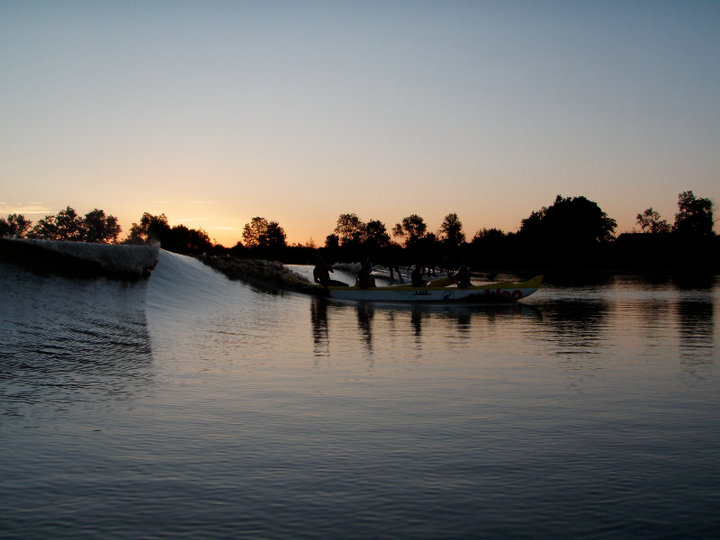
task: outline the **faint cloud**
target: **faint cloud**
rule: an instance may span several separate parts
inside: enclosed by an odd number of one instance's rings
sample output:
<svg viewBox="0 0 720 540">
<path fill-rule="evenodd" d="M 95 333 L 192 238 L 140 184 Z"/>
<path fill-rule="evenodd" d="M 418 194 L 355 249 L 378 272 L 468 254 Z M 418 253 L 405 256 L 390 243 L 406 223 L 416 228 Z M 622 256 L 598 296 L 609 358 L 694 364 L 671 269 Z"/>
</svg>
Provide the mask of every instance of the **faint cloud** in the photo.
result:
<svg viewBox="0 0 720 540">
<path fill-rule="evenodd" d="M 11 204 L 6 202 L 0 202 L 0 212 L 10 214 L 35 215 L 43 215 L 52 214 L 54 211 L 42 202 L 20 203 Z"/>
</svg>

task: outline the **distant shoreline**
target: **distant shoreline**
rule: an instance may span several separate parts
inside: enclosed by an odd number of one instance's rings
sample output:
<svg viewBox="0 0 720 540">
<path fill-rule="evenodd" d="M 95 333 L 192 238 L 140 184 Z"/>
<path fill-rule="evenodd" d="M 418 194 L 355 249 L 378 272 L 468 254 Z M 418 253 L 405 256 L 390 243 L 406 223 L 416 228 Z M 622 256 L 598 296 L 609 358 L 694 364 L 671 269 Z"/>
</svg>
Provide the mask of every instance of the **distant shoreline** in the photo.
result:
<svg viewBox="0 0 720 540">
<path fill-rule="evenodd" d="M 542 251 L 541 246 L 520 253 L 501 250 L 479 252 L 483 257 L 467 257 L 470 267 L 475 274 L 519 276 L 544 275 L 547 283 L 558 282 L 596 283 L 605 281 L 611 276 L 632 275 L 652 280 L 667 279 L 690 283 L 707 281 L 708 277 L 720 275 L 720 237 L 690 240 L 644 234 L 639 234 L 625 239 L 619 238 L 609 245 L 600 245 L 585 251 L 579 259 L 573 250 Z M 94 244 L 75 242 L 0 238 L 0 261 L 9 262 L 40 274 L 73 277 L 98 277 L 134 281 L 149 277 L 157 261 L 160 245 Z M 362 256 L 348 251 L 332 253 L 324 248 L 288 248 L 281 250 L 234 253 L 225 247 L 216 253 L 190 254 L 230 279 L 240 279 L 261 288 L 286 289 L 297 288 L 298 284 L 287 279 L 287 269 L 284 264 L 312 264 L 317 254 L 322 254 L 333 264 L 362 261 Z M 413 266 L 407 253 L 403 261 L 395 265 L 407 270 Z M 378 258 L 376 266 L 388 268 L 388 262 Z"/>
</svg>

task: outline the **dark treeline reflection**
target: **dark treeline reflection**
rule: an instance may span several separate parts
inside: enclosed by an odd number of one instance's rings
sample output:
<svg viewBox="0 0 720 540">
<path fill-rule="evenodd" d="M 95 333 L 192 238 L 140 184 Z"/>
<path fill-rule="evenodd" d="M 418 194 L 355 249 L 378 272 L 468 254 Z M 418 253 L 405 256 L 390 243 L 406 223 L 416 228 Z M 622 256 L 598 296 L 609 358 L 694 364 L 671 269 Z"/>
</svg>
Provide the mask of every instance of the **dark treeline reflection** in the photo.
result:
<svg viewBox="0 0 720 540">
<path fill-rule="evenodd" d="M 711 293 L 707 292 L 707 299 L 695 298 L 679 302 L 677 306 L 677 316 L 679 327 L 679 336 L 681 360 L 685 365 L 708 364 L 714 364 L 714 306 L 712 300 Z"/>
<path fill-rule="evenodd" d="M 636 284 L 651 288 L 658 287 L 671 287 L 681 291 L 700 290 L 710 291 L 714 286 L 717 279 L 715 274 L 700 272 L 687 272 L 677 273 L 667 272 L 661 273 L 633 274 L 605 275 L 606 279 L 604 283 L 597 284 L 609 284 L 618 281 L 626 282 L 632 284 Z"/>
<path fill-rule="evenodd" d="M 668 300 L 656 299 L 643 305 L 643 311 L 647 324 L 649 340 L 655 337 L 655 329 L 659 328 L 674 315 L 678 333 L 681 359 L 685 365 L 714 364 L 714 334 L 715 334 L 713 289 L 717 280 L 717 276 L 699 273 L 648 275 L 632 276 L 627 280 L 660 290 L 670 288 L 682 293 L 675 303 Z"/>
<path fill-rule="evenodd" d="M 607 302 L 599 300 L 586 301 L 580 300 L 565 300 L 549 303 L 544 306 L 544 325 L 548 331 L 546 339 L 556 344 L 558 353 L 571 354 L 581 351 L 586 354 L 598 352 L 604 340 L 607 327 L 606 320 L 609 306 Z"/>
</svg>

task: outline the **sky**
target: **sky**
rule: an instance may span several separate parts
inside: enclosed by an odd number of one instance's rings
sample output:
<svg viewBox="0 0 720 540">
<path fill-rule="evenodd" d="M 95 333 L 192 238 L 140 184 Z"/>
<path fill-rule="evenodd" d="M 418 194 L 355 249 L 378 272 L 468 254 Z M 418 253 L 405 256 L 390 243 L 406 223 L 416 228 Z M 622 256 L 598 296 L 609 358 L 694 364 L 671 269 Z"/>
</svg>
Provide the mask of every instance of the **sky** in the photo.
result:
<svg viewBox="0 0 720 540">
<path fill-rule="evenodd" d="M 0 215 L 18 212 L 35 221 L 71 205 L 81 215 L 98 207 L 119 218 L 124 236 L 144 212 L 167 215 L 170 224 L 201 228 L 220 244 L 231 246 L 241 239 L 243 225 L 257 215 L 281 223 L 290 242 L 323 244 L 342 213 L 356 213 L 362 220 L 381 219 L 389 228 L 410 214 L 420 214 L 433 232 L 448 213 L 457 213 L 469 238 L 480 229 L 494 227 L 513 233 L 530 213 L 554 202 L 556 195 L 588 197 L 617 221 L 617 233 L 634 230 L 636 214 L 651 206 L 672 224 L 680 192 L 687 190 L 720 204 L 720 1 L 422 1 L 124 0 L 68 1 L 0 0 Z"/>
</svg>

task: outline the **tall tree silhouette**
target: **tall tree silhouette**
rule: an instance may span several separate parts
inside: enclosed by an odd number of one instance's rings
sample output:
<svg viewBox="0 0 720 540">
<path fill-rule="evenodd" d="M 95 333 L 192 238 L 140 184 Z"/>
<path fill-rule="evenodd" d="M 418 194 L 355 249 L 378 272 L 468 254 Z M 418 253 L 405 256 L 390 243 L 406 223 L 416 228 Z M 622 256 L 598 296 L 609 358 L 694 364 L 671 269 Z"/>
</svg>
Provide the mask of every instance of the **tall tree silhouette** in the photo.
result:
<svg viewBox="0 0 720 540">
<path fill-rule="evenodd" d="M 334 232 L 338 237 L 341 246 L 351 246 L 358 247 L 364 241 L 365 231 L 365 225 L 355 213 L 344 213 L 339 216 Z"/>
<path fill-rule="evenodd" d="M 269 221 L 263 217 L 254 217 L 251 221 L 244 226 L 242 235 L 245 246 L 249 248 L 282 248 L 286 247 L 286 235 L 284 230 L 277 221 Z"/>
<path fill-rule="evenodd" d="M 258 246 L 260 242 L 260 236 L 266 231 L 269 222 L 266 218 L 257 216 L 252 218 L 250 222 L 244 225 L 242 236 L 245 247 L 252 248 Z"/>
<path fill-rule="evenodd" d="M 23 238 L 32 226 L 32 221 L 28 220 L 21 214 L 14 213 L 8 215 L 7 218 L 0 218 L 0 237 L 5 236 Z"/>
<path fill-rule="evenodd" d="M 106 215 L 104 211 L 100 209 L 96 209 L 86 214 L 83 221 L 84 235 L 84 241 L 92 243 L 103 243 L 116 242 L 121 231 L 121 228 L 116 217 L 111 215 Z"/>
<path fill-rule="evenodd" d="M 637 214 L 636 218 L 636 222 L 644 233 L 651 233 L 655 234 L 660 233 L 666 233 L 670 232 L 671 228 L 669 224 L 666 220 L 661 218 L 661 215 L 651 207 L 645 210 L 642 214 Z"/>
<path fill-rule="evenodd" d="M 372 219 L 365 224 L 364 242 L 368 250 L 372 252 L 376 252 L 380 249 L 386 247 L 390 242 L 390 237 L 387 231 L 385 224 L 379 220 Z"/>
<path fill-rule="evenodd" d="M 286 234 L 284 230 L 277 221 L 269 221 L 265 230 L 259 237 L 259 245 L 263 247 L 274 249 L 286 248 Z"/>
<path fill-rule="evenodd" d="M 448 248 L 456 248 L 465 242 L 465 234 L 463 231 L 463 226 L 456 213 L 451 213 L 446 215 L 440 227 L 440 241 Z"/>
<path fill-rule="evenodd" d="M 168 238 L 171 229 L 168 223 L 168 219 L 165 214 L 155 215 L 145 212 L 142 217 L 139 223 L 133 223 L 130 230 L 128 237 L 124 242 L 134 244 L 144 244 L 158 242 L 163 243 L 163 240 Z"/>
<path fill-rule="evenodd" d="M 392 231 L 394 236 L 403 238 L 406 246 L 410 246 L 414 245 L 426 235 L 427 226 L 422 217 L 416 214 L 412 214 L 404 218 L 403 218 L 401 222 L 396 224 Z"/>
<path fill-rule="evenodd" d="M 610 241 L 617 225 L 615 220 L 611 218 L 594 202 L 589 200 L 583 196 L 575 197 L 563 197 L 559 194 L 552 205 L 532 213 L 529 217 L 523 220 L 519 233 L 523 237 L 539 241 L 561 241 L 567 244 L 586 245 Z"/>
<path fill-rule="evenodd" d="M 683 192 L 678 195 L 678 206 L 679 210 L 675 217 L 675 222 L 673 231 L 679 234 L 698 236 L 710 236 L 714 235 L 713 228 L 713 219 L 712 200 L 705 198 L 696 198 L 692 190 Z"/>
</svg>

